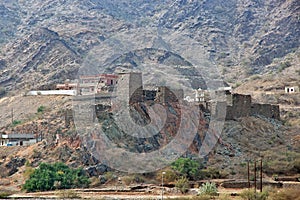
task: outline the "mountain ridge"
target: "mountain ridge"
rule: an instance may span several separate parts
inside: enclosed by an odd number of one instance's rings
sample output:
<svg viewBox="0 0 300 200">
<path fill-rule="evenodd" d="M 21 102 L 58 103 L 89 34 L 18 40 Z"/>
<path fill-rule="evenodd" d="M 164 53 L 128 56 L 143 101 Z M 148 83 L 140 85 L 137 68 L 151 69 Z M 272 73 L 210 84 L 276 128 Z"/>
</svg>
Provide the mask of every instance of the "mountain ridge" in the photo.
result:
<svg viewBox="0 0 300 200">
<path fill-rule="evenodd" d="M 8 32 L 0 31 L 0 35 L 5 38 L 1 45 L 0 64 L 0 73 L 2 78 L 0 85 L 8 90 L 31 88 L 30 82 L 35 82 L 37 88 L 42 87 L 73 78 L 82 64 L 89 51 L 117 33 L 129 30 L 135 31 L 139 27 L 156 27 L 158 32 L 162 29 L 181 34 L 185 34 L 199 43 L 206 51 L 211 60 L 228 72 L 225 77 L 234 77 L 235 71 L 230 69 L 236 69 L 241 72 L 238 77 L 244 77 L 252 74 L 267 73 L 266 66 L 270 65 L 275 58 L 284 59 L 285 55 L 299 49 L 300 22 L 299 20 L 300 2 L 295 0 L 282 2 L 278 0 L 260 1 L 254 1 L 232 0 L 224 2 L 219 0 L 209 1 L 182 0 L 178 1 L 149 2 L 143 0 L 135 2 L 121 1 L 49 1 L 33 0 L 29 1 L 16 1 L 12 2 L 6 1 L 1 4 L 2 16 L 8 16 L 11 26 L 6 26 L 5 20 L 1 20 L 0 25 L 7 27 Z M 41 50 L 45 52 L 43 59 L 57 62 L 43 63 L 35 63 L 35 57 Z M 53 46 L 53 42 L 47 43 L 53 37 L 53 33 L 60 43 Z M 41 78 L 33 80 L 29 76 L 33 74 Z M 17 74 L 23 69 L 29 73 Z M 43 34 L 45 28 L 51 32 Z M 45 72 L 50 72 L 51 76 L 45 76 Z M 45 70 L 38 70 L 38 68 L 50 68 Z M 36 38 L 31 41 L 27 38 Z M 41 33 L 40 37 L 34 36 Z M 29 54 L 25 49 L 30 50 Z M 62 48 L 64 53 L 60 53 Z"/>
</svg>

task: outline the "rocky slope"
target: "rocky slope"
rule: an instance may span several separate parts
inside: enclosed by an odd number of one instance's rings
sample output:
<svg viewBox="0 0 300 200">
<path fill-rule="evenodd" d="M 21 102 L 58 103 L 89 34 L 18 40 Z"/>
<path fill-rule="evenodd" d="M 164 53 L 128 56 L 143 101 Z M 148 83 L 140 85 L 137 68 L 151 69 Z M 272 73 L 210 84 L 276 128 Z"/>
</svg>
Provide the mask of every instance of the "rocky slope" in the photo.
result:
<svg viewBox="0 0 300 200">
<path fill-rule="evenodd" d="M 50 87 L 52 83 L 60 82 L 68 78 L 75 78 L 79 68 L 92 48 L 97 47 L 116 34 L 129 31 L 136 31 L 141 35 L 145 34 L 138 28 L 155 29 L 159 33 L 166 30 L 170 33 L 183 34 L 195 40 L 201 48 L 206 50 L 205 54 L 211 61 L 216 62 L 225 73 L 226 78 L 236 78 L 255 73 L 263 73 L 270 70 L 265 67 L 271 63 L 274 58 L 281 58 L 299 48 L 299 0 L 285 1 L 278 0 L 258 1 L 229 0 L 225 2 L 217 0 L 209 1 L 188 1 L 184 0 L 176 1 L 165 0 L 158 3 L 141 0 L 137 1 L 98 1 L 94 0 L 84 1 L 60 1 L 50 0 L 42 1 L 38 0 L 22 1 L 2 1 L 0 10 L 3 17 L 0 24 L 1 30 L 0 81 L 0 85 L 10 90 L 17 89 L 28 89 L 42 87 Z M 160 41 L 160 45 L 167 46 Z M 176 39 L 176 35 L 172 36 Z"/>
</svg>

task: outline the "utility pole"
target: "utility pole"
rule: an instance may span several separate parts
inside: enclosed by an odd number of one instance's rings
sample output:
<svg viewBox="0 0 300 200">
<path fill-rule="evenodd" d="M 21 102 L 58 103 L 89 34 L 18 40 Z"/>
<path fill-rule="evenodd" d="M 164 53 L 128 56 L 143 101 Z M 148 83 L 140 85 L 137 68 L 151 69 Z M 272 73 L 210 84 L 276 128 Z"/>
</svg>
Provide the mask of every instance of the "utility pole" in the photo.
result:
<svg viewBox="0 0 300 200">
<path fill-rule="evenodd" d="M 254 160 L 254 191 L 256 194 L 256 186 L 257 188 L 256 179 L 256 160 Z"/>
<path fill-rule="evenodd" d="M 262 192 L 262 159 L 261 157 L 260 164 L 260 192 Z"/>
<path fill-rule="evenodd" d="M 248 159 L 247 164 L 247 175 L 248 185 L 248 189 L 250 189 L 250 163 Z"/>
<path fill-rule="evenodd" d="M 14 111 L 12 107 L 11 112 L 11 124 L 13 124 L 14 118 Z"/>
<path fill-rule="evenodd" d="M 164 182 L 163 184 L 163 179 L 165 172 L 163 170 L 162 175 L 162 200 L 163 200 L 164 190 L 164 185 L 163 187 Z"/>
</svg>

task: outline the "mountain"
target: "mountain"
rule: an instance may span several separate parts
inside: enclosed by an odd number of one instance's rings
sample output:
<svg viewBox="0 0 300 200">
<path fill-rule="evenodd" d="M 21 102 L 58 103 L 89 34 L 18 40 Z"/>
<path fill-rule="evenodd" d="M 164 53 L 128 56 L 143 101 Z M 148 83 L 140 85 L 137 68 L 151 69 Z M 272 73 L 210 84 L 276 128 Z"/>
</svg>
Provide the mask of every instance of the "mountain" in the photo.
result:
<svg viewBox="0 0 300 200">
<path fill-rule="evenodd" d="M 1 48 L 0 61 L 0 85 L 8 90 L 40 88 L 49 88 L 52 84 L 76 78 L 79 68 L 83 65 L 91 52 L 96 48 L 101 48 L 104 43 L 115 41 L 115 38 L 122 39 L 122 34 L 134 33 L 151 44 L 145 47 L 162 48 L 183 57 L 188 57 L 175 49 L 172 45 L 183 36 L 196 44 L 201 51 L 199 54 L 222 71 L 225 79 L 239 78 L 255 74 L 263 74 L 273 70 L 279 66 L 267 67 L 276 59 L 283 59 L 288 54 L 299 50 L 300 20 L 299 21 L 300 3 L 296 0 L 283 1 L 279 0 L 252 0 L 248 1 L 240 0 L 229 0 L 225 2 L 220 0 L 182 0 L 174 1 L 166 0 L 149 2 L 145 0 L 131 1 L 103 1 L 98 0 L 78 1 L 39 0 L 15 1 L 2 1 L 0 5 Z M 170 40 L 164 40 L 163 35 L 170 35 Z M 133 45 L 141 41 L 132 40 Z"/>
</svg>

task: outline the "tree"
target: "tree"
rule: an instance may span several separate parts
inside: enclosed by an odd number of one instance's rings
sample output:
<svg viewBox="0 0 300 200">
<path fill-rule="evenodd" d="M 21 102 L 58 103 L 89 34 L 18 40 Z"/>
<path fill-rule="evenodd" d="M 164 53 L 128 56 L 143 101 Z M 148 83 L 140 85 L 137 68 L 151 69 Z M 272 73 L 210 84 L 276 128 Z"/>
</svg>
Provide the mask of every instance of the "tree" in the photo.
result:
<svg viewBox="0 0 300 200">
<path fill-rule="evenodd" d="M 200 163 L 194 160 L 192 160 L 188 158 L 180 158 L 177 160 L 171 165 L 172 169 L 176 170 L 181 176 L 185 176 L 186 177 L 190 180 L 194 180 L 199 176 L 200 172 Z"/>
<path fill-rule="evenodd" d="M 83 168 L 76 169 L 72 169 L 63 163 L 59 162 L 53 164 L 41 163 L 37 169 L 31 174 L 29 179 L 25 183 L 22 188 L 29 192 L 44 191 L 58 189 L 67 189 L 79 187 L 87 187 L 90 182 L 87 176 L 86 177 L 82 169 Z"/>
</svg>

